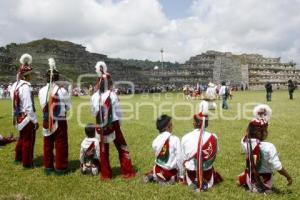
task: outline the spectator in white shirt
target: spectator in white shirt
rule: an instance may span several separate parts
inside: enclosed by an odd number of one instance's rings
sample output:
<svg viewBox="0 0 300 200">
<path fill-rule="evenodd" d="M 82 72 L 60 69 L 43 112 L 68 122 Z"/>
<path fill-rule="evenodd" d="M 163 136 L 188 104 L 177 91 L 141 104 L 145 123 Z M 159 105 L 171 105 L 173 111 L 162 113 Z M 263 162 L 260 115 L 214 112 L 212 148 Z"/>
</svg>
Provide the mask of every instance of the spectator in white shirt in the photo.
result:
<svg viewBox="0 0 300 200">
<path fill-rule="evenodd" d="M 227 86 L 226 85 L 225 80 L 224 82 L 223 80 L 222 85 L 220 89 L 219 94 L 222 98 L 222 108 L 224 109 L 228 109 L 228 105 L 227 101 L 229 94 L 229 90 Z"/>
</svg>

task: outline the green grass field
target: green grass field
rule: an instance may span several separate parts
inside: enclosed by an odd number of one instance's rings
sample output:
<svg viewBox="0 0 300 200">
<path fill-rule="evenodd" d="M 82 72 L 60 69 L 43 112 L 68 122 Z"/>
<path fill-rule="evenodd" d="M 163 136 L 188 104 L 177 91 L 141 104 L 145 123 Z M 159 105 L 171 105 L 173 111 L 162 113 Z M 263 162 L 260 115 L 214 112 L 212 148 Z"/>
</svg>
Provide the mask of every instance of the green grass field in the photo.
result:
<svg viewBox="0 0 300 200">
<path fill-rule="evenodd" d="M 132 180 L 123 180 L 120 175 L 118 157 L 115 148 L 111 145 L 111 163 L 115 177 L 111 181 L 101 182 L 98 177 L 82 176 L 78 168 L 80 164 L 78 160 L 80 144 L 84 136 L 83 128 L 78 123 L 94 122 L 88 103 L 89 99 L 72 98 L 73 113 L 69 123 L 69 151 L 70 173 L 64 176 L 44 176 L 42 164 L 42 149 L 43 145 L 41 129 L 37 132 L 35 151 L 35 163 L 37 167 L 32 170 L 24 170 L 21 166 L 13 164 L 15 143 L 0 148 L 0 199 L 124 199 L 236 199 L 272 199 L 277 200 L 282 199 L 300 199 L 300 184 L 298 180 L 300 173 L 299 149 L 300 145 L 300 91 L 295 91 L 295 100 L 289 101 L 287 91 L 274 91 L 273 96 L 273 101 L 268 104 L 274 109 L 269 129 L 269 137 L 266 139 L 274 144 L 279 152 L 281 161 L 294 180 L 292 187 L 287 187 L 285 178 L 275 172 L 274 181 L 275 192 L 268 196 L 249 193 L 236 186 L 235 182 L 237 175 L 243 171 L 245 166 L 244 157 L 241 153 L 240 142 L 249 121 L 248 119 L 241 119 L 227 120 L 215 119 L 210 121 L 208 130 L 217 134 L 219 138 L 220 150 L 215 163 L 215 168 L 224 177 L 224 182 L 204 193 L 195 193 L 183 185 L 162 186 L 155 184 L 143 184 L 141 180 L 143 174 L 149 171 L 155 162 L 151 147 L 152 140 L 156 137 L 155 119 L 162 108 L 164 113 L 176 116 L 185 116 L 186 119 L 173 119 L 174 134 L 181 137 L 186 133 L 193 130 L 190 107 L 181 105 L 179 103 L 191 102 L 192 108 L 197 110 L 198 100 L 186 101 L 180 94 L 154 95 L 147 96 L 137 95 L 130 99 L 120 98 L 124 109 L 129 110 L 129 105 L 133 105 L 133 112 L 124 114 L 125 118 L 133 115 L 133 119 L 122 121 L 122 128 L 129 147 L 133 163 L 138 173 L 137 177 Z M 229 117 L 237 116 L 238 104 L 242 106 L 247 102 L 258 103 L 266 103 L 264 92 L 237 92 L 229 103 L 231 108 L 222 115 Z M 0 100 L 0 134 L 7 135 L 11 132 L 18 135 L 11 123 L 11 102 L 7 100 Z M 78 106 L 85 102 L 81 110 L 80 118 L 76 117 Z M 41 109 L 36 110 L 41 120 Z M 248 109 L 251 114 L 252 105 Z M 152 103 L 146 107 L 146 103 Z M 153 104 L 157 106 L 154 110 Z M 142 107 L 140 103 L 145 103 Z M 171 112 L 171 108 L 176 109 Z"/>
</svg>

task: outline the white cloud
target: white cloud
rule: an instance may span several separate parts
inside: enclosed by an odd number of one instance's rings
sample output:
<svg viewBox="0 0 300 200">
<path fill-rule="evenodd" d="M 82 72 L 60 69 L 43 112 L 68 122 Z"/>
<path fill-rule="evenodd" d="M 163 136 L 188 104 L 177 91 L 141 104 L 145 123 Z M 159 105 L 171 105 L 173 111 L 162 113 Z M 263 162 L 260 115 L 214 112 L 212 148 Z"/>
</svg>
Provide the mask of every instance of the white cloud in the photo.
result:
<svg viewBox="0 0 300 200">
<path fill-rule="evenodd" d="M 226 48 L 230 51 L 239 52 L 258 52 L 266 55 L 267 56 L 282 56 L 284 60 L 296 59 L 300 61 L 299 55 L 291 54 L 289 53 L 292 49 L 297 48 L 298 35 L 300 34 L 300 15 L 299 11 L 300 7 L 300 1 L 298 0 L 285 1 L 279 0 L 267 0 L 263 1 L 255 0 L 238 1 L 230 0 L 224 0 L 220 1 L 214 0 L 198 0 L 194 2 L 192 9 L 193 14 L 199 18 L 205 25 L 210 25 L 208 40 L 210 40 L 209 34 L 213 36 L 217 42 L 215 48 L 222 47 Z"/>
<path fill-rule="evenodd" d="M 165 60 L 185 62 L 189 57 L 210 49 L 224 51 L 231 51 L 237 53 L 260 53 L 266 56 L 282 57 L 285 61 L 293 59 L 300 62 L 300 38 L 300 0 L 291 0 L 287 1 L 281 0 L 245 0 L 241 1 L 229 0 L 194 0 L 190 10 L 190 16 L 182 19 L 171 20 L 166 17 L 158 0 L 125 0 L 121 1 L 111 0 L 8 0 L 0 2 L 0 46 L 13 42 L 27 42 L 31 40 L 46 37 L 57 39 L 70 40 L 87 46 L 89 50 L 106 54 L 111 57 L 146 59 L 158 60 L 160 56 L 159 49 L 165 48 Z"/>
</svg>

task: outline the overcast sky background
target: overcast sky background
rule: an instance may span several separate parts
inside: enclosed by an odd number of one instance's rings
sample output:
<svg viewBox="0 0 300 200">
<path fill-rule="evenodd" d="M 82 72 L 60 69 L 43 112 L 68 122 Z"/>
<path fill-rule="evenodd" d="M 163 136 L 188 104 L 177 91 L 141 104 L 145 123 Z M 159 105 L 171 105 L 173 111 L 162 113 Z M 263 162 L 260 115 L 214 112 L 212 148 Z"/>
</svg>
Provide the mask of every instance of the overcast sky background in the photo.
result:
<svg viewBox="0 0 300 200">
<path fill-rule="evenodd" d="M 112 57 L 159 60 L 161 47 L 165 50 L 164 60 L 184 62 L 191 56 L 199 54 L 208 50 L 229 51 L 236 53 L 259 53 L 269 57 L 282 57 L 283 61 L 293 60 L 300 63 L 300 0 L 172 0 L 0 0 L 0 47 L 13 42 L 27 42 L 45 37 L 54 39 L 71 41 L 86 46 L 89 51 L 106 54 Z"/>
</svg>

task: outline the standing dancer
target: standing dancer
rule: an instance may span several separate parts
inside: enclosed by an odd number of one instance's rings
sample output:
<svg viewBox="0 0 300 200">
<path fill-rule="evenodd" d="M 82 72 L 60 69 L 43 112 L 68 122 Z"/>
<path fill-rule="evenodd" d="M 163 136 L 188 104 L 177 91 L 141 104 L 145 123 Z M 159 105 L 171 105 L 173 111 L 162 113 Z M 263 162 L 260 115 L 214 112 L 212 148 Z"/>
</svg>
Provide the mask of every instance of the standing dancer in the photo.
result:
<svg viewBox="0 0 300 200">
<path fill-rule="evenodd" d="M 33 168 L 33 159 L 35 139 L 36 130 L 37 130 L 39 126 L 37 120 L 35 112 L 34 101 L 32 92 L 32 88 L 30 82 L 32 79 L 32 69 L 31 65 L 32 61 L 32 57 L 28 54 L 23 54 L 20 59 L 21 66 L 18 71 L 17 76 L 17 81 L 13 85 L 11 91 L 11 96 L 13 103 L 13 123 L 16 127 L 20 134 L 15 149 L 16 152 L 15 159 L 16 164 L 17 163 L 21 162 L 24 168 Z"/>
<path fill-rule="evenodd" d="M 110 74 L 106 72 L 106 64 L 101 61 L 96 64 L 96 71 L 99 77 L 96 87 L 97 91 L 93 95 L 91 99 L 92 109 L 92 113 L 96 118 L 96 122 L 99 127 L 97 128 L 100 135 L 100 157 L 101 179 L 104 180 L 112 178 L 112 172 L 109 160 L 109 143 L 113 142 L 118 150 L 122 176 L 127 179 L 135 177 L 136 173 L 134 171 L 130 157 L 127 145 L 120 127 L 121 113 L 119 102 L 118 98 L 116 94 L 113 90 L 113 82 Z"/>
<path fill-rule="evenodd" d="M 185 177 L 186 177 L 187 184 L 197 191 L 204 191 L 216 184 L 222 181 L 222 177 L 214 170 L 213 165 L 214 161 L 215 161 L 218 149 L 218 140 L 216 135 L 209 132 L 205 130 L 208 126 L 208 115 L 207 117 L 208 109 L 208 103 L 204 101 L 200 104 L 204 107 L 200 109 L 203 111 L 194 115 L 194 123 L 193 123 L 195 130 L 185 135 L 182 139 L 182 151 L 183 165 L 186 171 Z"/>
<path fill-rule="evenodd" d="M 56 68 L 54 59 L 50 57 L 49 62 L 50 67 L 46 75 L 47 81 L 47 85 L 40 89 L 39 94 L 39 99 L 41 107 L 43 111 L 43 125 L 44 147 L 44 168 L 46 175 L 54 171 L 59 175 L 63 174 L 67 171 L 68 167 L 68 141 L 67 122 L 66 118 L 67 112 L 71 107 L 71 102 L 70 97 L 66 89 L 60 86 L 55 82 L 59 80 L 59 73 Z M 55 156 L 55 160 L 53 152 L 55 146 L 56 151 Z M 55 161 L 55 167 L 53 166 Z"/>
<path fill-rule="evenodd" d="M 272 143 L 266 142 L 264 141 L 268 135 L 268 122 L 271 116 L 272 111 L 270 107 L 262 104 L 255 107 L 253 111 L 254 118 L 249 124 L 247 130 L 246 135 L 242 141 L 242 145 L 243 149 L 246 153 L 246 168 L 244 172 L 238 177 L 239 185 L 243 186 L 252 192 L 256 192 L 263 193 L 268 192 L 272 187 L 272 178 L 273 170 L 277 171 L 287 179 L 288 185 L 292 185 L 292 179 L 288 173 L 283 167 L 279 159 L 277 151 L 275 147 Z"/>
</svg>

